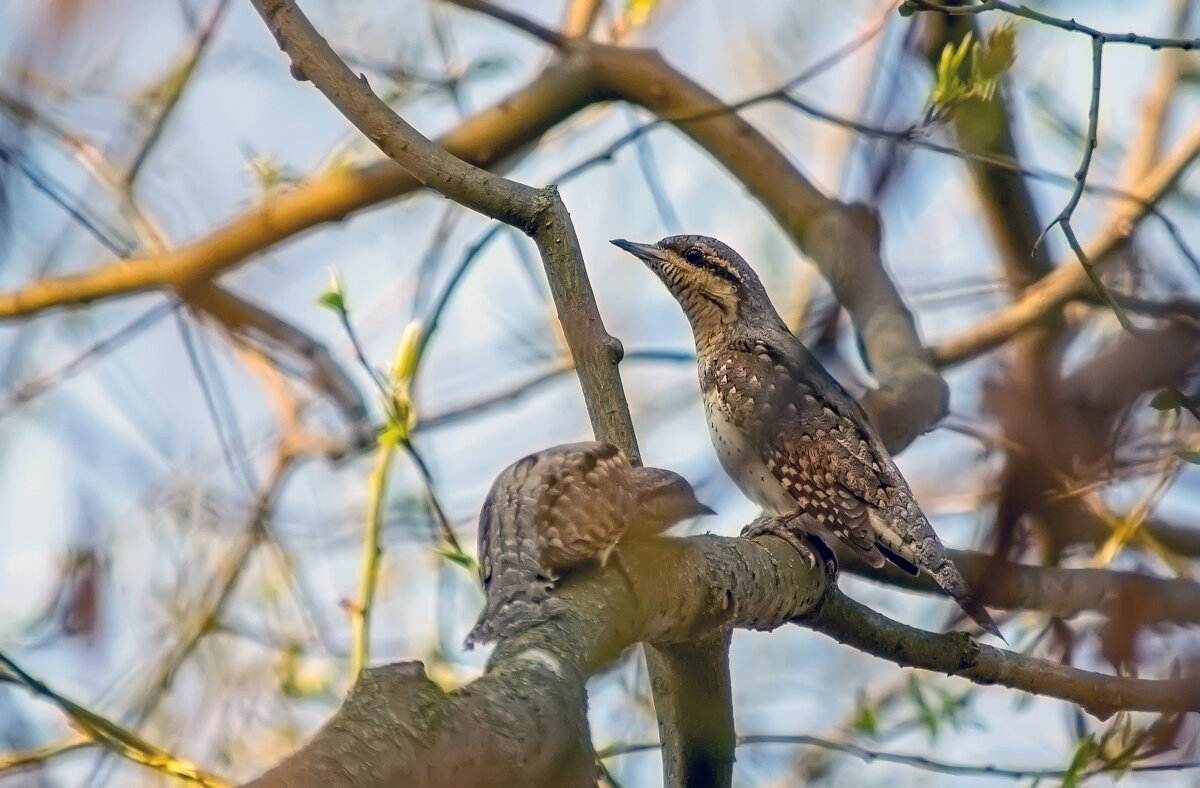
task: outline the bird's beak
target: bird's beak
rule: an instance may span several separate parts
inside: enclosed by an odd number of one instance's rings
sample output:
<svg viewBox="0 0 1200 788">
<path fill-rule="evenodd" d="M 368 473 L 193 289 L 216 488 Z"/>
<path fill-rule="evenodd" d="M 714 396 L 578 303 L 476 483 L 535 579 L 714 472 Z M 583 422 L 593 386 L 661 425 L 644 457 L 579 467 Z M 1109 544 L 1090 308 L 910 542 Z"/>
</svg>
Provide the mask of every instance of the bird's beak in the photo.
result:
<svg viewBox="0 0 1200 788">
<path fill-rule="evenodd" d="M 666 257 L 663 251 L 657 245 L 638 243 L 622 239 L 613 239 L 610 243 L 631 254 L 644 262 L 653 269 L 657 270 L 660 263 L 665 262 Z"/>
<path fill-rule="evenodd" d="M 718 514 L 714 509 L 700 502 L 696 502 L 696 506 L 694 516 L 710 516 Z"/>
</svg>

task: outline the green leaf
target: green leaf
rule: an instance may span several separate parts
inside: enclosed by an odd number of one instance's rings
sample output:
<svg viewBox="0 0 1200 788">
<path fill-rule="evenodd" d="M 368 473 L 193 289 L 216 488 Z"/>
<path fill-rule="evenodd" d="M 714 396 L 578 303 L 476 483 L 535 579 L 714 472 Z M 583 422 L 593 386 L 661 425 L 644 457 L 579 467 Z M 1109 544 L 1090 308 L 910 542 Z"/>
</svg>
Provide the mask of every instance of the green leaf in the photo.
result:
<svg viewBox="0 0 1200 788">
<path fill-rule="evenodd" d="M 1180 451 L 1176 453 L 1179 458 L 1188 463 L 1200 465 L 1200 450 L 1186 450 L 1184 451 Z"/>
<path fill-rule="evenodd" d="M 1180 391 L 1174 387 L 1168 387 L 1156 393 L 1150 402 L 1150 407 L 1160 411 L 1177 411 L 1183 406 L 1183 400 Z"/>
<path fill-rule="evenodd" d="M 899 15 L 904 18 L 910 17 L 915 14 L 917 10 L 919 10 L 918 6 L 911 0 L 906 0 L 901 3 L 898 9 Z"/>
<path fill-rule="evenodd" d="M 344 293 L 344 287 L 340 273 L 332 266 L 329 270 L 330 276 L 330 286 L 318 296 L 317 303 L 341 314 L 345 314 L 348 310 Z"/>
<path fill-rule="evenodd" d="M 435 554 L 472 572 L 476 571 L 476 563 L 473 557 L 462 552 L 444 548 L 435 550 Z"/>
<path fill-rule="evenodd" d="M 876 710 L 872 705 L 862 704 L 856 710 L 853 718 L 852 725 L 853 730 L 858 733 L 870 737 L 878 736 L 879 731 L 879 718 Z"/>
<path fill-rule="evenodd" d="M 940 717 L 930 705 L 919 680 L 914 677 L 910 677 L 907 685 L 908 693 L 917 710 L 916 718 L 919 723 L 926 731 L 931 741 L 936 740 L 940 731 Z"/>
<path fill-rule="evenodd" d="M 317 303 L 338 312 L 345 312 L 346 308 L 342 294 L 331 291 L 325 291 L 318 296 Z"/>
<path fill-rule="evenodd" d="M 1060 788 L 1077 788 L 1080 783 L 1080 778 L 1085 767 L 1091 760 L 1095 750 L 1095 743 L 1092 735 L 1088 734 L 1079 741 L 1063 776 Z"/>
</svg>

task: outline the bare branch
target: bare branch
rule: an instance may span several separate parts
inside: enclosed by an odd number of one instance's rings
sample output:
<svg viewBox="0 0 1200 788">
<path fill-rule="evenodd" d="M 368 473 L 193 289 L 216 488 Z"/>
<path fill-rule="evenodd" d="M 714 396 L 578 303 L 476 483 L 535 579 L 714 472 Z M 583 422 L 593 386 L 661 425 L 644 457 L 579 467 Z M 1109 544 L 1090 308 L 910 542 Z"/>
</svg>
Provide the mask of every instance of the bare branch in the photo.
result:
<svg viewBox="0 0 1200 788">
<path fill-rule="evenodd" d="M 448 783 L 491 785 L 526 784 L 588 784 L 595 779 L 582 711 L 584 682 L 636 641 L 668 645 L 718 637 L 729 627 L 771 629 L 792 621 L 900 665 L 956 675 L 981 684 L 996 684 L 1069 701 L 1102 718 L 1119 709 L 1200 710 L 1200 686 L 1194 681 L 1118 679 L 980 645 L 963 633 L 939 635 L 910 628 L 881 616 L 840 594 L 821 568 L 811 569 L 805 557 L 776 536 L 753 540 L 704 536 L 626 543 L 620 548 L 621 565 L 570 576 L 560 587 L 563 614 L 500 641 L 483 677 L 452 693 L 437 691 L 414 662 L 368 671 L 339 712 L 310 743 L 251 785 L 359 786 Z M 537 757 L 530 759 L 530 742 L 537 742 Z M 381 741 L 388 742 L 386 758 L 379 755 Z"/>
<path fill-rule="evenodd" d="M 1119 710 L 1172 711 L 1200 711 L 1200 683 L 1190 679 L 1152 680 L 1106 676 L 980 644 L 963 633 L 935 634 L 912 628 L 889 619 L 832 589 L 814 615 L 797 622 L 829 636 L 846 645 L 906 667 L 914 667 L 964 678 L 978 684 L 996 684 L 1074 703 L 1093 716 L 1105 719 Z"/>
<path fill-rule="evenodd" d="M 1052 272 L 1025 290 L 1022 298 L 1002 311 L 976 324 L 962 334 L 937 344 L 932 350 L 934 360 L 940 367 L 958 363 L 1003 343 L 1020 332 L 1055 313 L 1067 302 L 1089 288 L 1089 279 L 1081 266 L 1059 264 Z M 1200 153 L 1200 127 L 1194 127 L 1169 155 L 1165 157 L 1143 178 L 1128 190 L 1138 198 L 1122 204 L 1104 225 L 1105 229 L 1082 249 L 1096 267 L 1105 262 L 1127 243 L 1132 229 L 1146 214 L 1146 206 L 1156 205 L 1169 194 Z"/>
<path fill-rule="evenodd" d="M 926 0 L 905 0 L 903 7 L 912 10 L 928 10 L 952 16 L 973 15 L 997 10 L 1064 30 L 1085 34 L 1104 43 L 1121 43 L 1145 46 L 1155 50 L 1165 48 L 1181 49 L 1187 51 L 1200 48 L 1200 39 L 1172 38 L 1160 38 L 1129 33 L 1107 33 L 1081 24 L 1072 19 L 1066 20 L 1039 12 L 1022 5 L 1016 6 L 1002 0 L 986 0 L 978 5 L 950 6 Z"/>
</svg>

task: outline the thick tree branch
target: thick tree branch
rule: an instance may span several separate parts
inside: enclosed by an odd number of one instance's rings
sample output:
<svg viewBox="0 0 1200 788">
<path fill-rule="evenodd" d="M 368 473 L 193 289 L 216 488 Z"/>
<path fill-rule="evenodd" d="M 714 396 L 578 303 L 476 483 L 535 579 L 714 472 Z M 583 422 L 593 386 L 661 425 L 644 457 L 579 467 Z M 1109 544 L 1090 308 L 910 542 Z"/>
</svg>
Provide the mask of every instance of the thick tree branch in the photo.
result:
<svg viewBox="0 0 1200 788">
<path fill-rule="evenodd" d="M 791 621 L 898 664 L 959 676 L 980 684 L 997 684 L 1074 703 L 1102 718 L 1119 709 L 1200 710 L 1200 685 L 1195 682 L 1114 678 L 980 645 L 964 633 L 934 634 L 901 625 L 850 600 L 829 583 L 823 569 L 811 570 L 805 556 L 771 535 L 754 540 L 702 536 L 622 545 L 620 567 L 612 566 L 566 578 L 560 588 L 564 614 L 500 642 L 483 677 L 458 690 L 443 694 L 414 662 L 369 671 L 335 717 L 303 748 L 255 782 L 253 786 L 498 785 L 524 784 L 591 785 L 595 779 L 583 710 L 583 686 L 589 676 L 609 665 L 626 647 L 642 640 L 665 645 L 719 638 L 730 628 L 771 629 Z"/>
<path fill-rule="evenodd" d="M 729 627 L 773 628 L 814 608 L 828 586 L 824 572 L 811 572 L 803 555 L 774 536 L 754 542 L 712 536 L 622 545 L 620 565 L 571 577 L 563 583 L 560 594 L 567 613 L 500 642 L 483 677 L 458 690 L 444 694 L 426 678 L 418 662 L 369 670 L 332 720 L 307 745 L 251 785 L 264 786 L 521 785 L 594 785 L 596 777 L 584 710 L 584 683 L 637 641 L 653 641 L 667 648 L 699 638 L 723 638 Z"/>
</svg>

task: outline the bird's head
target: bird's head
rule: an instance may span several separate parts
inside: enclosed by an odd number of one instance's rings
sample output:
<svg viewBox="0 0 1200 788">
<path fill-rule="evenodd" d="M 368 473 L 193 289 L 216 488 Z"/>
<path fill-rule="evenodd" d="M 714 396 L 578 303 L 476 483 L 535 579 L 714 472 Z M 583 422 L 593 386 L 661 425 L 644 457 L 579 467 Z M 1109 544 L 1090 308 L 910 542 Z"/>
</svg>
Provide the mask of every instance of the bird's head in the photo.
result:
<svg viewBox="0 0 1200 788">
<path fill-rule="evenodd" d="M 671 471 L 658 468 L 639 468 L 634 471 L 637 494 L 637 513 L 627 533 L 632 536 L 650 536 L 663 532 L 681 521 L 695 516 L 716 514 L 714 510 L 698 501 L 691 485 L 684 477 Z"/>
<path fill-rule="evenodd" d="M 698 235 L 680 235 L 667 237 L 654 244 L 643 244 L 620 239 L 612 240 L 613 244 L 640 259 L 660 278 L 680 303 L 698 336 L 706 331 L 752 316 L 776 314 L 761 282 L 749 264 L 729 246 L 714 238 Z"/>
</svg>

